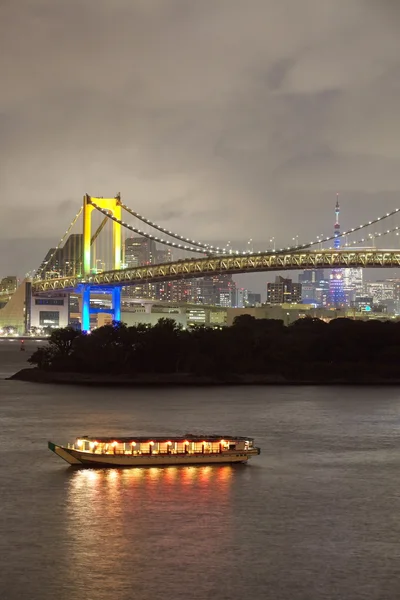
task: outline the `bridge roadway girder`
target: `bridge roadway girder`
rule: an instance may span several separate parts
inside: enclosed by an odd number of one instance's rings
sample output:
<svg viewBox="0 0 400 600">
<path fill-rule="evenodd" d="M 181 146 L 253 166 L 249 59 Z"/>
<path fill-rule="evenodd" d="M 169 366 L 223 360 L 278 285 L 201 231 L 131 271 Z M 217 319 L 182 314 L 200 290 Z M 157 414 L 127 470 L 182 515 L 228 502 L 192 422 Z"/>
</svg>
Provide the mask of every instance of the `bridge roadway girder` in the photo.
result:
<svg viewBox="0 0 400 600">
<path fill-rule="evenodd" d="M 188 259 L 175 262 L 124 269 L 104 272 L 83 277 L 73 277 L 36 281 L 32 282 L 32 292 L 37 293 L 45 293 L 58 291 L 79 292 L 82 285 L 90 285 L 93 291 L 97 288 L 109 288 L 172 280 L 210 276 L 220 274 L 236 274 L 258 272 L 315 269 L 350 268 L 387 268 L 400 267 L 400 250 L 370 250 L 366 251 L 334 250 L 311 251 L 307 251 L 282 253 L 276 252 Z"/>
</svg>

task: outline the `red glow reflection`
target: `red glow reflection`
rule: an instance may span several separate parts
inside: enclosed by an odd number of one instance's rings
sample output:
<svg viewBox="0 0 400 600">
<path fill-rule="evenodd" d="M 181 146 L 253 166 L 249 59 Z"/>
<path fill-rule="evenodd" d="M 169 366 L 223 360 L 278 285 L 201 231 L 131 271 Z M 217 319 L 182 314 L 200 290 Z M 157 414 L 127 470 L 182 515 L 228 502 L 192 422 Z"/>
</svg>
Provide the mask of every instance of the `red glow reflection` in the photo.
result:
<svg viewBox="0 0 400 600">
<path fill-rule="evenodd" d="M 73 565 L 68 584 L 75 590 L 89 588 L 100 597 L 104 597 L 104 578 L 94 581 L 92 576 L 94 564 L 99 573 L 113 573 L 111 581 L 115 582 L 115 574 L 120 572 L 121 582 L 126 581 L 126 564 L 132 572 L 141 573 L 144 564 L 162 556 L 164 568 L 169 569 L 168 560 L 173 571 L 177 556 L 188 565 L 197 565 L 209 559 L 214 566 L 216 557 L 229 550 L 234 542 L 232 532 L 232 485 L 234 481 L 235 468 L 226 465 L 222 466 L 159 467 L 128 469 L 81 470 L 73 473 L 66 482 L 65 514 L 64 518 L 66 543 L 69 553 L 65 563 Z M 182 543 L 186 549 L 182 555 Z"/>
</svg>

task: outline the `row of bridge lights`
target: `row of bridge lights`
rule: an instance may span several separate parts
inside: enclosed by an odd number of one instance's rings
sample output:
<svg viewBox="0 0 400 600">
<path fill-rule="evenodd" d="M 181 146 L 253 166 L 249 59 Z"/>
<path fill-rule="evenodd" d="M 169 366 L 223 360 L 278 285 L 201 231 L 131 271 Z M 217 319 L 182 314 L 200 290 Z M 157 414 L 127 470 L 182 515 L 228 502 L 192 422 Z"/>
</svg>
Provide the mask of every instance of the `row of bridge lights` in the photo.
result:
<svg viewBox="0 0 400 600">
<path fill-rule="evenodd" d="M 151 221 L 137 213 L 133 214 L 151 226 L 161 230 L 170 235 L 204 248 L 220 251 L 227 253 L 226 248 L 221 248 L 203 244 L 190 239 L 181 237 Z M 176 247 L 182 248 L 186 250 L 197 250 L 197 249 L 172 242 L 157 237 L 150 234 L 146 234 L 151 238 L 162 243 L 166 243 Z M 343 237 L 379 221 L 385 217 L 379 217 L 374 220 L 342 233 L 339 237 Z M 336 236 L 322 237 L 317 236 L 317 241 L 312 240 L 309 245 L 321 244 L 336 238 Z M 399 230 L 398 226 L 390 231 L 389 228 L 386 232 L 370 234 L 369 237 L 378 237 Z M 293 249 L 298 247 L 298 235 L 292 238 L 295 243 L 294 246 L 279 249 L 278 252 L 281 252 Z M 252 254 L 255 253 L 251 250 L 241 252 L 237 250 L 230 250 L 229 253 L 238 255 L 241 254 Z M 387 218 L 400 211 L 400 207 L 389 213 L 385 214 Z M 351 245 L 354 245 L 366 241 L 366 237 L 360 240 L 352 242 Z M 125 222 L 122 222 L 123 225 L 131 228 L 131 226 Z M 140 230 L 133 229 L 140 234 L 145 233 Z M 275 243 L 275 238 L 271 238 L 270 243 Z M 128 209 L 127 205 L 121 204 L 123 208 Z M 308 247 L 303 243 L 302 248 Z M 277 252 L 274 246 L 273 252 Z M 258 254 L 263 253 L 260 250 Z"/>
<path fill-rule="evenodd" d="M 141 235 L 149 236 L 149 238 L 171 246 L 185 250 L 199 252 L 198 248 L 175 243 L 152 235 L 134 227 L 127 223 L 116 218 L 93 203 L 96 208 L 120 224 Z M 138 213 L 131 211 L 135 216 L 149 225 L 157 229 L 161 230 L 170 235 L 194 244 L 207 250 L 215 250 L 219 252 L 227 253 L 226 248 L 215 247 L 211 245 L 207 245 L 180 236 L 162 227 L 146 218 Z M 343 237 L 379 221 L 385 217 L 379 217 L 374 220 L 342 233 L 339 237 Z M 321 244 L 336 238 L 336 236 L 331 236 L 320 239 L 317 235 L 317 241 L 314 240 L 310 241 L 309 245 Z M 399 226 L 394 229 L 381 233 L 370 234 L 370 237 L 379 237 L 399 229 Z M 229 253 L 238 255 L 243 254 L 253 254 L 254 252 L 250 250 L 241 252 L 237 250 L 235 251 L 230 250 Z M 273 252 L 282 252 L 297 248 L 298 244 L 297 245 L 279 249 L 278 251 L 274 247 Z M 400 209 L 398 208 L 390 213 L 386 213 L 387 218 L 398 212 Z M 121 202 L 122 209 L 130 211 L 129 207 Z M 352 242 L 352 245 L 366 241 L 364 237 L 362 240 Z M 300 246 L 304 248 L 308 247 L 307 243 Z M 275 238 L 271 238 L 270 243 L 274 242 Z M 292 241 L 298 240 L 298 235 Z M 262 250 L 257 253 L 262 255 Z M 268 248 L 267 252 L 272 251 Z"/>
<path fill-rule="evenodd" d="M 186 238 L 166 229 L 151 221 L 145 217 L 134 211 L 130 211 L 132 210 L 121 202 L 121 206 L 126 210 L 142 221 L 151 226 L 162 231 L 167 234 L 171 236 L 193 244 L 199 247 L 203 247 L 203 248 L 220 250 L 220 248 L 207 244 Z M 160 241 L 165 241 L 161 239 Z"/>
<path fill-rule="evenodd" d="M 132 231 L 141 235 L 148 237 L 153 240 L 158 241 L 162 243 L 186 250 L 198 252 L 199 250 L 198 248 L 190 247 L 181 244 L 177 244 L 152 235 L 134 227 L 124 221 L 120 220 L 113 215 L 111 215 L 106 211 L 97 206 L 95 203 L 92 204 L 101 212 L 118 223 L 126 227 Z M 125 206 L 121 204 L 122 208 Z M 194 240 L 192 243 L 196 243 Z M 151 222 L 148 223 L 151 224 Z"/>
</svg>

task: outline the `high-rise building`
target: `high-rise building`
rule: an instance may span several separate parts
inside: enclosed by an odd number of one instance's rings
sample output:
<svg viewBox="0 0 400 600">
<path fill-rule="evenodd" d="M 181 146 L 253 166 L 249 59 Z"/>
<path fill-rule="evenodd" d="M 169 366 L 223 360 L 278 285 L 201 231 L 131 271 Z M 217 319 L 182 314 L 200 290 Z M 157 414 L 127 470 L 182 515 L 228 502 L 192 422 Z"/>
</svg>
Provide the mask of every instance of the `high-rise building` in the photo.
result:
<svg viewBox="0 0 400 600">
<path fill-rule="evenodd" d="M 324 273 L 323 269 L 309 269 L 307 270 L 306 270 L 298 276 L 298 280 L 300 284 L 309 283 L 317 284 L 322 280 L 324 280 Z"/>
<path fill-rule="evenodd" d="M 128 268 L 133 268 L 157 263 L 157 247 L 155 241 L 144 237 L 130 237 L 125 240 L 124 249 L 124 265 Z M 133 286 L 129 286 L 122 288 L 123 295 L 132 298 L 159 299 L 157 293 L 159 284 L 153 284 L 145 283 Z"/>
<path fill-rule="evenodd" d="M 163 250 L 157 249 L 156 252 L 156 260 L 157 264 L 164 264 L 173 261 L 173 257 L 170 249 L 168 248 L 166 249 L 161 249 Z"/>
<path fill-rule="evenodd" d="M 63 247 L 59 248 L 53 248 L 49 249 L 38 270 L 38 274 L 45 279 L 59 277 L 63 277 L 80 275 L 82 271 L 82 234 L 71 234 L 67 239 Z"/>
<path fill-rule="evenodd" d="M 336 268 L 331 270 L 330 279 L 330 292 L 329 303 L 336 307 L 345 305 L 346 301 L 346 296 L 344 291 L 343 278 L 343 269 Z M 340 208 L 338 196 L 337 196 L 335 211 L 336 219 L 334 229 L 334 245 L 335 249 L 340 249 L 340 220 L 339 222 Z"/>
<path fill-rule="evenodd" d="M 319 299 L 320 295 L 319 291 L 321 287 L 321 282 L 325 281 L 324 275 L 324 271 L 321 269 L 310 269 L 306 270 L 298 276 L 298 280 L 302 287 L 302 302 L 306 304 L 315 304 L 319 305 L 321 303 Z"/>
<path fill-rule="evenodd" d="M 343 270 L 343 287 L 346 298 L 346 303 L 349 305 L 354 301 L 356 296 L 362 295 L 364 287 L 363 284 L 363 268 L 349 268 Z"/>
<path fill-rule="evenodd" d="M 232 308 L 243 308 L 253 306 L 261 306 L 261 294 L 254 293 L 246 289 L 242 288 L 236 288 L 236 294 L 234 294 L 234 299 L 232 303 Z"/>
<path fill-rule="evenodd" d="M 287 279 L 280 276 L 276 276 L 275 283 L 267 283 L 267 303 L 273 304 L 296 303 L 300 303 L 302 296 L 302 283 L 293 283 L 292 279 Z"/>
<path fill-rule="evenodd" d="M 230 307 L 235 303 L 236 297 L 236 285 L 231 276 L 223 274 L 210 277 L 205 277 L 192 280 L 192 301 L 196 303 L 226 307 Z"/>
<path fill-rule="evenodd" d="M 261 306 L 261 294 L 257 293 L 254 293 L 250 291 L 247 291 L 247 297 L 245 297 L 245 306 L 250 306 L 248 307 L 255 306 Z"/>
<path fill-rule="evenodd" d="M 71 234 L 68 238 L 64 246 L 59 250 L 60 254 L 60 264 L 62 275 L 63 276 L 67 277 L 81 274 L 82 270 L 83 234 Z"/>
<path fill-rule="evenodd" d="M 388 301 L 395 301 L 395 286 L 394 282 L 390 281 L 378 281 L 373 283 L 368 283 L 365 285 L 365 289 L 368 296 L 372 298 L 374 304 L 384 304 Z"/>
<path fill-rule="evenodd" d="M 326 279 L 322 279 L 318 284 L 315 289 L 315 297 L 316 303 L 320 306 L 329 306 L 330 288 L 330 281 Z"/>
<path fill-rule="evenodd" d="M 157 249 L 155 241 L 144 237 L 132 237 L 125 240 L 125 263 L 128 269 L 138 266 L 142 266 L 150 264 L 155 264 L 157 261 Z"/>
</svg>

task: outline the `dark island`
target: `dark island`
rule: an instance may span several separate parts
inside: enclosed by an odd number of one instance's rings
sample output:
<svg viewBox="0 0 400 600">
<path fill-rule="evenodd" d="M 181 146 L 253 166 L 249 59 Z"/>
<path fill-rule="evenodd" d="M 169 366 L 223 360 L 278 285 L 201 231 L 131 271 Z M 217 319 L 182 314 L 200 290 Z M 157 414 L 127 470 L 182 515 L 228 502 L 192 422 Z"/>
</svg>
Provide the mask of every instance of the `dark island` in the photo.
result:
<svg viewBox="0 0 400 600">
<path fill-rule="evenodd" d="M 183 329 L 172 320 L 162 319 L 154 326 L 139 325 L 129 327 L 122 323 L 115 323 L 101 327 L 88 334 L 68 328 L 53 331 L 46 347 L 38 348 L 28 361 L 37 368 L 24 369 L 10 379 L 40 382 L 88 384 L 219 385 L 236 384 L 365 384 L 400 383 L 400 322 L 370 320 L 365 322 L 343 318 L 335 319 L 328 323 L 312 318 L 303 318 L 288 326 L 277 320 L 258 319 L 242 314 L 231 327 L 213 328 L 198 326 L 191 329 Z"/>
</svg>

